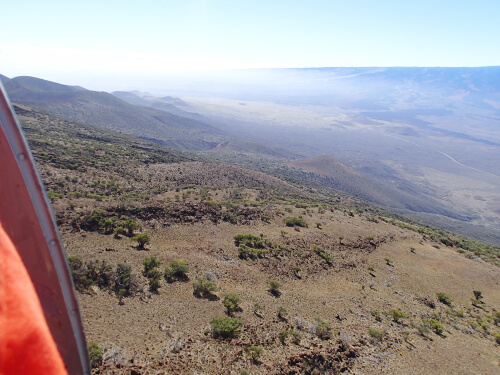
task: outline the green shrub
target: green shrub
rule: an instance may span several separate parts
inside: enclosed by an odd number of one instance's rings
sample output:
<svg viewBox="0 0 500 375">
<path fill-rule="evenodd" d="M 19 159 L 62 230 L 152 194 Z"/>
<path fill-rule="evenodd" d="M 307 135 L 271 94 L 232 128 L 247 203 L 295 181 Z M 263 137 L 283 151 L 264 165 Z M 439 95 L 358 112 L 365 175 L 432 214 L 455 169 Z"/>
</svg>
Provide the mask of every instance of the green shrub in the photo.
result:
<svg viewBox="0 0 500 375">
<path fill-rule="evenodd" d="M 295 217 L 288 217 L 284 219 L 285 225 L 291 227 L 297 226 L 299 227 L 303 227 L 307 228 L 308 226 L 307 222 L 301 217 L 303 216 L 297 216 Z"/>
<path fill-rule="evenodd" d="M 442 303 L 449 306 L 452 306 L 452 298 L 445 294 L 446 293 L 439 292 L 441 293 L 437 293 L 438 300 Z"/>
<path fill-rule="evenodd" d="M 105 288 L 110 286 L 113 276 L 112 268 L 103 259 L 102 261 L 96 260 L 90 260 L 86 262 L 86 272 L 85 270 L 86 277 L 93 285 L 97 285 L 100 288 Z"/>
<path fill-rule="evenodd" d="M 146 277 L 148 277 L 150 271 L 160 266 L 160 262 L 156 257 L 152 256 L 144 259 L 143 262 L 144 269 L 143 274 Z"/>
<path fill-rule="evenodd" d="M 122 288 L 123 289 L 119 289 L 117 295 L 118 293 L 119 303 L 121 305 L 123 305 L 123 299 L 127 293 L 127 290 Z"/>
<path fill-rule="evenodd" d="M 477 299 L 473 298 L 470 299 L 473 306 L 478 307 L 483 304 L 483 302 Z"/>
<path fill-rule="evenodd" d="M 371 311 L 371 315 L 375 318 L 376 321 L 382 321 L 381 315 L 379 310 L 375 309 Z"/>
<path fill-rule="evenodd" d="M 315 332 L 318 337 L 323 340 L 326 340 L 331 338 L 333 332 L 331 326 L 324 319 L 320 318 L 316 318 L 315 321 L 315 325 L 316 327 Z"/>
<path fill-rule="evenodd" d="M 193 282 L 194 294 L 196 295 L 205 298 L 209 297 L 212 293 L 213 292 L 217 292 L 218 288 L 215 282 L 207 279 L 204 277 L 199 277 Z"/>
<path fill-rule="evenodd" d="M 253 346 L 248 346 L 246 349 L 247 351 L 250 355 L 254 363 L 258 363 L 260 357 L 263 352 L 263 349 L 259 347 L 255 346 L 251 345 Z"/>
<path fill-rule="evenodd" d="M 148 272 L 148 276 L 147 276 L 149 284 L 149 287 L 150 291 L 155 293 L 157 292 L 160 285 L 160 280 L 162 275 L 159 269 L 157 268 L 153 268 Z"/>
<path fill-rule="evenodd" d="M 431 329 L 439 335 L 442 333 L 443 333 L 443 325 L 438 321 L 435 319 L 422 319 L 423 323 L 429 328 Z"/>
<path fill-rule="evenodd" d="M 500 311 L 495 311 L 495 309 L 492 317 L 492 318 L 495 325 L 500 325 Z"/>
<path fill-rule="evenodd" d="M 249 234 L 242 233 L 238 233 L 233 236 L 235 243 L 236 246 L 245 245 L 249 247 L 256 248 L 262 248 L 264 247 L 264 243 L 263 238 Z"/>
<path fill-rule="evenodd" d="M 261 220 L 264 222 L 269 223 L 271 218 L 270 216 L 266 214 L 262 214 L 261 216 Z"/>
<path fill-rule="evenodd" d="M 115 277 L 115 292 L 118 294 L 122 293 L 122 297 L 128 295 L 131 287 L 132 278 L 131 267 L 129 264 L 123 263 L 119 263 L 116 270 Z"/>
<path fill-rule="evenodd" d="M 169 264 L 166 268 L 164 273 L 165 277 L 168 282 L 172 282 L 176 280 L 188 280 L 187 274 L 188 270 L 188 266 L 184 260 L 178 259 L 169 263 Z"/>
<path fill-rule="evenodd" d="M 279 306 L 277 316 L 278 314 L 278 318 L 285 321 L 288 319 L 288 312 L 283 306 Z"/>
<path fill-rule="evenodd" d="M 405 314 L 399 310 L 395 309 L 389 310 L 394 322 L 398 322 L 401 320 L 399 319 L 405 318 Z"/>
<path fill-rule="evenodd" d="M 89 230 L 98 230 L 102 228 L 102 224 L 105 218 L 106 214 L 106 212 L 101 209 L 96 209 L 96 210 L 89 212 L 84 216 L 80 226 L 84 229 Z"/>
<path fill-rule="evenodd" d="M 150 238 L 148 234 L 146 233 L 140 233 L 131 238 L 138 243 L 138 249 L 144 249 L 144 246 L 150 242 Z"/>
<path fill-rule="evenodd" d="M 126 230 L 128 235 L 133 235 L 134 230 L 140 229 L 139 228 L 139 224 L 136 220 L 132 219 L 126 219 L 128 220 L 118 222 L 117 225 L 122 227 Z"/>
<path fill-rule="evenodd" d="M 73 280 L 75 286 L 77 290 L 83 291 L 87 289 L 92 285 L 92 281 L 87 278 L 86 270 L 83 266 L 83 262 L 79 256 L 68 256 L 68 263 Z"/>
<path fill-rule="evenodd" d="M 313 246 L 312 246 L 315 251 L 328 265 L 332 265 L 333 263 L 333 259 L 323 248 L 313 244 Z"/>
<path fill-rule="evenodd" d="M 500 333 L 494 332 L 492 333 L 495 338 L 495 339 L 498 345 L 499 343 L 500 345 Z"/>
<path fill-rule="evenodd" d="M 281 344 L 285 345 L 285 341 L 288 336 L 289 332 L 287 331 L 281 331 L 278 336 L 278 338 Z"/>
<path fill-rule="evenodd" d="M 435 333 L 440 334 L 443 332 L 443 327 L 441 323 L 438 320 L 430 318 L 428 319 L 422 319 L 423 322 L 425 326 L 434 331 Z"/>
<path fill-rule="evenodd" d="M 258 249 L 246 246 L 247 245 L 240 245 L 238 249 L 240 259 L 253 259 L 262 258 L 267 252 L 267 250 L 263 249 Z"/>
<path fill-rule="evenodd" d="M 280 287 L 281 289 L 281 284 L 278 282 L 274 280 L 270 280 L 272 281 L 268 281 L 269 291 L 270 293 L 276 297 L 279 297 L 281 294 Z"/>
<path fill-rule="evenodd" d="M 382 330 L 380 330 L 374 327 L 369 327 L 368 334 L 376 340 L 379 341 L 381 341 L 386 334 L 386 332 Z"/>
<path fill-rule="evenodd" d="M 482 292 L 480 291 L 473 290 L 475 291 L 473 291 L 474 297 L 480 304 L 484 303 L 481 301 L 483 297 L 482 295 Z"/>
<path fill-rule="evenodd" d="M 230 292 L 226 292 L 224 295 L 223 306 L 227 309 L 227 313 L 228 315 L 232 315 L 235 311 L 241 310 L 241 309 L 239 305 L 241 302 L 241 298 L 238 294 Z"/>
<path fill-rule="evenodd" d="M 108 234 L 112 232 L 114 227 L 114 220 L 110 218 L 103 220 L 101 224 L 101 228 L 103 229 L 106 234 Z"/>
<path fill-rule="evenodd" d="M 212 332 L 212 336 L 215 338 L 230 339 L 236 337 L 238 334 L 238 330 L 242 325 L 242 321 L 237 318 L 233 318 L 225 316 L 220 317 L 216 317 L 211 320 L 210 325 Z"/>
<path fill-rule="evenodd" d="M 121 226 L 117 226 L 119 227 L 114 228 L 113 233 L 114 233 L 114 237 L 119 239 L 121 235 L 125 235 L 126 234 L 125 229 Z"/>
<path fill-rule="evenodd" d="M 479 317 L 477 320 L 477 323 L 484 329 L 482 330 L 488 331 L 489 329 L 489 325 L 486 321 Z"/>
<path fill-rule="evenodd" d="M 420 325 L 416 325 L 415 327 L 418 331 L 420 335 L 425 337 L 427 333 L 429 333 L 430 330 L 429 329 L 425 324 L 418 324 Z"/>
<path fill-rule="evenodd" d="M 91 367 L 95 368 L 99 366 L 102 362 L 102 358 L 103 350 L 98 344 L 94 342 L 90 342 L 88 345 L 88 350 Z"/>
</svg>

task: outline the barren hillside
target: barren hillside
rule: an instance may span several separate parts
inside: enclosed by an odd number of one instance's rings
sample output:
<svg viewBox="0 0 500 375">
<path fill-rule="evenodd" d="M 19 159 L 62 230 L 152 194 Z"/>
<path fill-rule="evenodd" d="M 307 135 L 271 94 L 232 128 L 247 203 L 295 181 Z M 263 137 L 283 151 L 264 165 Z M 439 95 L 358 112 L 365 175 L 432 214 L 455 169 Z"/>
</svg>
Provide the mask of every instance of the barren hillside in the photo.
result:
<svg viewBox="0 0 500 375">
<path fill-rule="evenodd" d="M 44 113 L 27 107 L 17 108 L 52 201 L 78 292 L 87 339 L 92 345 L 95 374 L 327 374 L 339 373 L 374 374 L 497 374 L 500 367 L 500 249 L 413 222 L 331 190 L 289 183 L 263 173 L 217 163 L 209 163 L 191 155 Z"/>
</svg>

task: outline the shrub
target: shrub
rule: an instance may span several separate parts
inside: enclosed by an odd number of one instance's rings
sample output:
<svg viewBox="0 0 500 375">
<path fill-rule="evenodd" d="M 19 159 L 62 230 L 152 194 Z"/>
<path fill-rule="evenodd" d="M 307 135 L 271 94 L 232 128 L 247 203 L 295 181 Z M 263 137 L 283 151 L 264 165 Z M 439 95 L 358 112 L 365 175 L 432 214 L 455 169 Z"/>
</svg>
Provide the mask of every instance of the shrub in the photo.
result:
<svg viewBox="0 0 500 375">
<path fill-rule="evenodd" d="M 227 309 L 227 313 L 228 315 L 232 315 L 235 311 L 241 310 L 240 306 L 239 305 L 241 302 L 241 298 L 238 294 L 230 292 L 228 292 L 224 294 L 223 306 Z"/>
<path fill-rule="evenodd" d="M 153 256 L 154 257 L 149 257 L 144 259 L 143 262 L 144 269 L 143 274 L 146 277 L 148 277 L 150 271 L 160 266 L 160 261 L 156 258 Z"/>
<path fill-rule="evenodd" d="M 122 288 L 123 289 L 119 289 L 118 293 L 119 303 L 121 305 L 125 304 L 123 303 L 123 299 L 125 296 L 127 292 L 127 290 Z"/>
<path fill-rule="evenodd" d="M 149 271 L 149 272 L 147 277 L 149 282 L 149 287 L 150 291 L 155 293 L 157 292 L 160 285 L 161 273 L 159 269 L 158 268 L 154 268 Z"/>
<path fill-rule="evenodd" d="M 83 291 L 87 289 L 92 285 L 92 281 L 87 278 L 86 272 L 83 266 L 83 262 L 79 256 L 68 256 L 68 263 L 75 286 L 77 290 Z"/>
<path fill-rule="evenodd" d="M 115 291 L 119 296 L 124 297 L 131 294 L 135 289 L 135 287 L 132 273 L 131 272 L 131 265 L 124 263 L 119 263 L 116 270 L 115 275 Z"/>
<path fill-rule="evenodd" d="M 278 282 L 274 280 L 270 280 L 272 281 L 268 281 L 269 291 L 270 293 L 276 297 L 279 297 L 281 294 L 280 287 L 281 289 L 281 284 Z"/>
<path fill-rule="evenodd" d="M 208 278 L 203 277 L 199 277 L 193 282 L 194 294 L 201 297 L 205 297 L 205 298 L 210 296 L 212 292 L 214 292 L 218 290 L 218 288 L 215 282 L 207 279 Z"/>
<path fill-rule="evenodd" d="M 500 333 L 494 332 L 492 333 L 495 338 L 495 339 L 498 345 L 499 343 L 500 345 Z"/>
<path fill-rule="evenodd" d="M 269 215 L 263 214 L 261 216 L 261 220 L 264 222 L 269 223 L 271 218 Z"/>
<path fill-rule="evenodd" d="M 146 233 L 141 233 L 131 238 L 138 243 L 138 249 L 144 249 L 144 246 L 150 242 L 150 238 L 148 234 Z"/>
<path fill-rule="evenodd" d="M 307 222 L 301 217 L 303 216 L 297 216 L 295 217 L 288 217 L 284 219 L 285 225 L 291 227 L 297 226 L 299 227 L 303 227 L 307 228 L 308 226 Z"/>
<path fill-rule="evenodd" d="M 288 312 L 283 306 L 279 306 L 277 316 L 278 314 L 278 318 L 285 321 L 288 319 Z"/>
<path fill-rule="evenodd" d="M 323 248 L 316 245 L 313 245 L 313 248 L 318 255 L 329 265 L 332 265 L 333 261 L 333 259 Z"/>
<path fill-rule="evenodd" d="M 293 341 L 295 344 L 299 344 L 301 339 L 301 337 L 300 333 L 294 330 L 290 331 L 282 331 L 280 332 L 278 337 L 280 342 L 281 342 L 284 346 L 286 342 L 286 338 L 290 336 L 293 338 Z"/>
<path fill-rule="evenodd" d="M 262 248 L 264 247 L 264 243 L 262 238 L 251 234 L 239 233 L 238 233 L 234 235 L 234 237 L 235 245 L 238 246 L 243 244 L 244 245 L 255 248 Z"/>
<path fill-rule="evenodd" d="M 187 274 L 188 270 L 188 266 L 184 260 L 178 259 L 169 263 L 165 270 L 165 277 L 168 282 L 172 282 L 176 280 L 188 280 Z"/>
<path fill-rule="evenodd" d="M 112 233 L 114 225 L 114 220 L 110 218 L 109 218 L 102 221 L 101 226 L 105 233 L 106 234 Z"/>
<path fill-rule="evenodd" d="M 385 259 L 387 265 L 389 266 L 393 266 L 393 262 L 392 260 L 388 258 L 384 258 L 384 261 Z"/>
<path fill-rule="evenodd" d="M 236 337 L 238 333 L 238 329 L 242 326 L 242 322 L 240 319 L 223 316 L 221 317 L 216 317 L 211 320 L 210 325 L 213 337 L 215 338 L 230 339 Z"/>
<path fill-rule="evenodd" d="M 238 249 L 240 259 L 247 259 L 252 258 L 250 259 L 262 258 L 267 252 L 267 250 L 263 249 L 258 249 L 246 246 L 247 245 L 240 245 Z"/>
<path fill-rule="evenodd" d="M 425 324 L 418 324 L 420 325 L 416 325 L 415 327 L 418 331 L 420 335 L 425 337 L 427 333 L 429 333 L 430 330 L 429 329 Z"/>
<path fill-rule="evenodd" d="M 102 221 L 103 223 L 106 213 L 101 209 L 97 209 L 95 210 L 87 213 L 83 218 L 82 222 L 80 226 L 84 229 L 91 230 L 97 230 L 101 229 Z"/>
<path fill-rule="evenodd" d="M 389 310 L 394 322 L 398 322 L 401 320 L 399 319 L 405 318 L 405 314 L 399 310 L 395 309 Z"/>
<path fill-rule="evenodd" d="M 439 292 L 441 293 L 437 293 L 438 300 L 442 303 L 446 305 L 451 306 L 452 304 L 452 298 L 445 294 L 445 293 Z"/>
<path fill-rule="evenodd" d="M 492 318 L 495 325 L 500 325 L 500 311 L 494 311 Z"/>
<path fill-rule="evenodd" d="M 368 332 L 371 337 L 378 341 L 381 341 L 386 334 L 386 332 L 382 330 L 380 330 L 374 327 L 369 327 Z"/>
<path fill-rule="evenodd" d="M 371 315 L 375 318 L 375 320 L 380 322 L 381 321 L 382 321 L 381 315 L 379 310 L 375 309 L 371 311 Z"/>
<path fill-rule="evenodd" d="M 90 342 L 88 345 L 88 348 L 90 363 L 93 368 L 98 367 L 102 362 L 102 358 L 103 350 L 98 344 L 94 342 Z"/>
<path fill-rule="evenodd" d="M 134 230 L 140 229 L 139 228 L 139 224 L 136 220 L 132 219 L 126 219 L 128 220 L 118 222 L 117 225 L 122 227 L 126 230 L 128 235 L 133 235 Z"/>
<path fill-rule="evenodd" d="M 255 346 L 251 345 L 253 346 L 248 346 L 246 349 L 247 351 L 250 355 L 254 363 L 258 363 L 260 357 L 263 352 L 263 349 L 259 347 Z"/>
<path fill-rule="evenodd" d="M 332 334 L 332 329 L 330 325 L 324 319 L 320 318 L 316 318 L 314 324 L 316 328 L 315 327 L 315 332 L 318 337 L 323 340 L 326 340 L 331 338 Z"/>
<path fill-rule="evenodd" d="M 482 298 L 483 298 L 482 293 L 483 292 L 474 290 L 473 293 L 474 294 L 474 298 L 482 304 L 484 302 L 481 302 Z"/>
<path fill-rule="evenodd" d="M 110 286 L 111 281 L 113 276 L 112 268 L 103 260 L 102 261 L 96 260 L 89 260 L 86 264 L 86 277 L 91 283 L 95 285 L 95 284 L 99 286 L 99 288 L 104 288 Z"/>
<path fill-rule="evenodd" d="M 121 226 L 119 226 L 115 228 L 113 232 L 115 238 L 119 239 L 121 235 L 125 235 L 125 229 Z"/>
<path fill-rule="evenodd" d="M 278 338 L 281 343 L 281 344 L 285 345 L 285 341 L 288 336 L 288 331 L 281 331 L 278 336 Z"/>
<path fill-rule="evenodd" d="M 438 320 L 434 319 L 424 319 L 422 320 L 424 324 L 424 325 L 434 331 L 435 333 L 440 334 L 443 332 L 443 327 L 441 323 Z"/>
<path fill-rule="evenodd" d="M 473 306 L 478 307 L 483 304 L 483 302 L 477 299 L 473 298 L 470 299 Z"/>
</svg>

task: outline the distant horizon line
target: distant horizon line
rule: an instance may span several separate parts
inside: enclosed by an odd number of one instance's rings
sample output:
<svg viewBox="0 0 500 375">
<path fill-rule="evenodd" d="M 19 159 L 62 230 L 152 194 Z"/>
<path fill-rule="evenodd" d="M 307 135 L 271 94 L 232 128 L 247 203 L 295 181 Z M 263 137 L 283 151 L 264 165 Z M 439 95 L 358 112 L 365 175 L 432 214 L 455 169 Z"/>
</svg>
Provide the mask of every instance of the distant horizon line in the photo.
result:
<svg viewBox="0 0 500 375">
<path fill-rule="evenodd" d="M 468 69 L 491 68 L 500 68 L 500 64 L 498 65 L 465 66 L 404 66 L 400 65 L 388 66 L 315 66 L 293 67 L 267 67 L 245 68 L 224 68 L 216 69 L 212 68 L 206 69 L 190 69 L 186 70 L 174 69 L 169 69 L 165 70 L 164 74 L 189 71 L 190 72 L 218 72 L 229 71 L 268 70 L 275 70 L 316 69 L 395 69 L 414 69 L 418 68 L 425 69 Z M 40 76 L 20 74 L 22 75 L 8 76 L 0 72 L 0 75 L 6 78 L 11 79 L 23 77 L 28 77 L 49 80 L 44 78 L 38 78 Z M 96 76 L 102 73 L 96 72 Z M 81 72 L 79 73 L 75 72 L 75 74 L 81 74 Z M 93 73 L 85 73 L 91 75 Z"/>
</svg>

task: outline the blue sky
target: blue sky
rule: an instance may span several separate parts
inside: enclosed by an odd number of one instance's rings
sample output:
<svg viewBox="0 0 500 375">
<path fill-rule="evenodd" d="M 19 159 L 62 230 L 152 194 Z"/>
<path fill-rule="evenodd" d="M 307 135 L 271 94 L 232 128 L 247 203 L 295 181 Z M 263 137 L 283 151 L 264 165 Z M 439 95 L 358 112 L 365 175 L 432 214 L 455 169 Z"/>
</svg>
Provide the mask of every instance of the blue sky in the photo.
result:
<svg viewBox="0 0 500 375">
<path fill-rule="evenodd" d="M 287 1 L 168 0 L 143 2 L 122 0 L 52 1 L 18 1 L 4 1 L 1 7 L 2 19 L 0 26 L 0 73 L 8 76 L 31 75 L 66 83 L 98 86 L 106 81 L 109 86 L 124 79 L 152 79 L 162 75 L 187 73 L 202 69 L 281 67 L 370 66 L 477 66 L 500 65 L 500 0 L 442 1 L 413 0 Z"/>
</svg>

